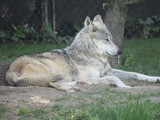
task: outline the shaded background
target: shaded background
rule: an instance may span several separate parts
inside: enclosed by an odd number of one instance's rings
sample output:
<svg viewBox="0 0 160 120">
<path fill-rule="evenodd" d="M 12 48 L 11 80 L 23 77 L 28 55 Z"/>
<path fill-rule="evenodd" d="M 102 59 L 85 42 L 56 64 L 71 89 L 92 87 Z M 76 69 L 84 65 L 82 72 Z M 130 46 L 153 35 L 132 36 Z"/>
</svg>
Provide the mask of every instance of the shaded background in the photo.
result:
<svg viewBox="0 0 160 120">
<path fill-rule="evenodd" d="M 81 27 L 86 16 L 90 16 L 92 18 L 97 14 L 101 14 L 104 19 L 106 10 L 103 10 L 102 5 L 106 0 L 94 0 L 96 1 L 90 0 L 54 0 L 54 9 L 52 5 L 51 7 L 52 1 L 53 0 L 45 0 L 47 1 L 48 9 L 47 13 L 49 18 L 48 19 L 51 23 L 53 16 L 52 17 L 53 13 L 55 15 L 54 26 L 54 31 L 57 31 L 59 36 L 74 36 Z M 0 0 L 0 30 L 8 30 L 13 25 L 18 26 L 27 25 L 32 27 L 36 30 L 39 31 L 42 27 L 44 24 L 44 0 L 24 0 L 26 1 L 18 0 Z M 127 38 L 139 37 L 142 33 L 143 32 L 142 23 L 140 24 L 138 20 L 141 18 L 145 20 L 149 17 L 156 16 L 160 16 L 160 1 L 158 0 L 148 0 L 139 4 L 130 6 L 127 15 L 127 21 L 126 21 L 124 37 Z M 156 20 L 155 26 L 160 26 L 160 20 Z M 159 32 L 157 32 L 155 36 L 155 37 L 159 36 Z"/>
</svg>

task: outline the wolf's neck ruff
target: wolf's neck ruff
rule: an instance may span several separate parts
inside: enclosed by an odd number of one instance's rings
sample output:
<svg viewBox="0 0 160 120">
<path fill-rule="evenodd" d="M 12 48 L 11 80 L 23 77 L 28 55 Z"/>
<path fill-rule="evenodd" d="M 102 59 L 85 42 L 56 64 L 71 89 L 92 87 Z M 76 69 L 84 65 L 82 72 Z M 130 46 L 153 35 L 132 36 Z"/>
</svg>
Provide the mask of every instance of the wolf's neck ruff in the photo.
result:
<svg viewBox="0 0 160 120">
<path fill-rule="evenodd" d="M 83 65 L 87 64 L 98 65 L 102 65 L 106 63 L 108 63 L 108 55 L 115 56 L 119 54 L 120 49 L 113 43 L 111 34 L 104 23 L 100 15 L 97 15 L 93 20 L 92 22 L 89 17 L 86 17 L 85 21 L 84 22 L 84 26 L 82 30 L 77 34 L 71 45 L 64 49 L 66 50 L 66 51 L 77 64 L 81 64 Z"/>
</svg>

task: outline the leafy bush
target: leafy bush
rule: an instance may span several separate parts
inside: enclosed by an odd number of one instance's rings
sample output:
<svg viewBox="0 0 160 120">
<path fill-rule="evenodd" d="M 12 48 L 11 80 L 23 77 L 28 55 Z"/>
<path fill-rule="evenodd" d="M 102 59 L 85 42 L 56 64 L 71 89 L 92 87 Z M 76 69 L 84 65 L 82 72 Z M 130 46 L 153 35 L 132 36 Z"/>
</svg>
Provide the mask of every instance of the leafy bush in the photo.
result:
<svg viewBox="0 0 160 120">
<path fill-rule="evenodd" d="M 145 20 L 141 19 L 139 19 L 139 23 L 142 27 L 143 32 L 142 37 L 146 38 L 153 37 L 158 37 L 160 32 L 160 16 L 150 16 L 152 17 L 147 17 Z"/>
<path fill-rule="evenodd" d="M 24 42 L 28 41 L 31 42 L 33 40 L 41 40 L 42 35 L 38 32 L 32 27 L 27 26 L 29 25 L 18 26 L 12 25 L 11 28 L 7 29 L 9 30 L 3 31 L 1 29 L 0 34 L 0 42 L 4 42 L 2 43 L 9 42 Z"/>
<path fill-rule="evenodd" d="M 31 43 L 36 42 L 42 42 L 40 41 L 46 42 L 59 43 L 64 42 L 62 43 L 67 43 L 71 41 L 71 38 L 67 37 L 58 37 L 56 32 L 53 32 L 49 26 L 48 25 L 44 25 L 39 31 L 34 28 L 35 27 L 30 27 L 26 24 L 27 25 L 18 26 L 12 25 L 11 28 L 5 31 L 0 30 L 0 42 L 4 43 L 7 42 L 27 42 Z"/>
<path fill-rule="evenodd" d="M 148 17 L 145 19 L 138 19 L 137 21 L 131 22 L 132 23 L 126 25 L 125 30 L 125 38 L 134 38 L 134 37 L 138 38 L 136 37 L 141 38 L 145 38 L 156 37 L 160 37 L 160 16 L 150 16 L 152 17 Z"/>
</svg>

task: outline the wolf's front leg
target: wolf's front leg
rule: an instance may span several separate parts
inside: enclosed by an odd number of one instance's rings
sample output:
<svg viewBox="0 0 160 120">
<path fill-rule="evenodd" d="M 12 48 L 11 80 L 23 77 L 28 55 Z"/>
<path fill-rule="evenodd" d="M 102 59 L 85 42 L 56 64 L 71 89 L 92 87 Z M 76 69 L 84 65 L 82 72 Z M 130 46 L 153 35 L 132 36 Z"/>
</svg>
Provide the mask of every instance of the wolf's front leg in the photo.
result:
<svg viewBox="0 0 160 120">
<path fill-rule="evenodd" d="M 124 84 L 120 79 L 115 76 L 107 76 L 99 78 L 94 78 L 87 80 L 83 81 L 79 81 L 77 82 L 84 83 L 91 85 L 103 84 L 108 85 L 113 85 L 119 87 L 131 88 L 131 87 Z"/>
<path fill-rule="evenodd" d="M 110 74 L 114 75 L 121 79 L 124 79 L 128 80 L 132 79 L 141 81 L 154 82 L 160 82 L 160 77 L 156 76 L 152 76 L 144 75 L 139 73 L 133 72 L 124 71 L 116 69 L 112 69 L 110 72 Z"/>
</svg>

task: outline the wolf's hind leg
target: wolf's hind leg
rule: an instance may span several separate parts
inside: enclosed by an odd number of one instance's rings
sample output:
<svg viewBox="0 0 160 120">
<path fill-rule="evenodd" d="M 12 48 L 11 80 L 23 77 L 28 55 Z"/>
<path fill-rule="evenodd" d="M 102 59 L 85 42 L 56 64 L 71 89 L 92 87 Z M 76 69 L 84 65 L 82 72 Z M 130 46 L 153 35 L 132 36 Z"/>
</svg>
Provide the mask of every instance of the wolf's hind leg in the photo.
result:
<svg viewBox="0 0 160 120">
<path fill-rule="evenodd" d="M 72 81 L 74 82 L 65 82 L 61 81 L 59 82 L 51 82 L 50 81 L 49 86 L 57 89 L 60 90 L 68 92 L 75 92 L 84 91 L 82 88 L 78 87 L 76 87 L 77 83 L 78 82 Z"/>
</svg>

